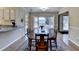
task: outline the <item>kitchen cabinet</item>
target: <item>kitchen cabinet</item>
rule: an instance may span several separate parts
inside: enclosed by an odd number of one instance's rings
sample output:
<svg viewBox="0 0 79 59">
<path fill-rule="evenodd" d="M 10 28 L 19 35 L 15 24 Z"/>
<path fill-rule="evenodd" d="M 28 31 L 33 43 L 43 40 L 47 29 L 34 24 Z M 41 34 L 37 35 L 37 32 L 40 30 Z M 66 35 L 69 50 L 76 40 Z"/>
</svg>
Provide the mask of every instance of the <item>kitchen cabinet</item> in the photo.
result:
<svg viewBox="0 0 79 59">
<path fill-rule="evenodd" d="M 10 20 L 15 20 L 15 9 L 10 9 Z"/>
<path fill-rule="evenodd" d="M 1 19 L 4 20 L 15 20 L 15 9 L 13 8 L 4 8 L 0 9 L 0 21 Z"/>
<path fill-rule="evenodd" d="M 3 9 L 0 9 L 0 20 L 3 20 Z"/>
<path fill-rule="evenodd" d="M 9 20 L 10 18 L 10 13 L 9 9 L 5 8 L 7 9 L 4 9 L 4 20 Z"/>
</svg>

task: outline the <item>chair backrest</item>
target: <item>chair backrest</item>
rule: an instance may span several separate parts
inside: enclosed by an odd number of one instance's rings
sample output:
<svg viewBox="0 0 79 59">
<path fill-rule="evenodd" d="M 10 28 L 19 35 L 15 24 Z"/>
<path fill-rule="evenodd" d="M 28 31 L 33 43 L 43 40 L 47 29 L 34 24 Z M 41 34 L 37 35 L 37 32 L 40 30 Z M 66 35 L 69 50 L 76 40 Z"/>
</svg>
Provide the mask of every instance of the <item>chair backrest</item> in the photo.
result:
<svg viewBox="0 0 79 59">
<path fill-rule="evenodd" d="M 54 29 L 54 38 L 57 38 L 57 30 Z"/>
<path fill-rule="evenodd" d="M 39 37 L 36 33 L 35 36 L 36 43 L 37 42 L 41 39 L 37 37 Z"/>
<path fill-rule="evenodd" d="M 57 38 L 57 30 L 53 29 L 51 30 L 50 31 L 49 36 L 49 40 L 55 38 Z"/>
<path fill-rule="evenodd" d="M 44 41 L 47 41 L 49 38 L 49 34 L 48 34 L 44 36 Z"/>
<path fill-rule="evenodd" d="M 49 38 L 49 34 L 44 34 L 43 37 L 44 35 L 44 40 L 46 36 L 48 38 Z M 37 40 L 39 36 L 40 37 L 41 36 L 37 34 L 36 33 L 35 37 Z M 40 38 L 39 37 L 39 39 L 40 39 Z"/>
</svg>

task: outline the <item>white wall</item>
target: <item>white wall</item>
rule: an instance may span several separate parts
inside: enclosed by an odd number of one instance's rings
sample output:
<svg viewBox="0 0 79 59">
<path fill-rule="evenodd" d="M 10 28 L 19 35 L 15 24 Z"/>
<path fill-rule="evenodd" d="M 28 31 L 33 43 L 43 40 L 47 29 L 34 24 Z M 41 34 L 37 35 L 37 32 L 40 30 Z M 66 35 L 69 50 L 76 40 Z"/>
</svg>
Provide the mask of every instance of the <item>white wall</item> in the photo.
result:
<svg viewBox="0 0 79 59">
<path fill-rule="evenodd" d="M 16 9 L 16 18 L 15 16 L 16 20 L 16 25 L 19 26 L 23 26 L 25 24 L 21 22 L 21 19 L 25 20 L 25 13 L 27 12 L 20 7 L 19 7 L 17 8 Z"/>
<path fill-rule="evenodd" d="M 61 9 L 59 13 L 60 14 L 68 11 L 69 13 L 69 18 L 70 22 L 69 20 L 70 23 L 69 26 L 70 24 L 69 29 L 69 35 L 70 39 L 69 37 L 70 41 L 71 41 L 77 45 L 79 46 L 79 8 L 77 7 L 68 7 Z"/>
</svg>

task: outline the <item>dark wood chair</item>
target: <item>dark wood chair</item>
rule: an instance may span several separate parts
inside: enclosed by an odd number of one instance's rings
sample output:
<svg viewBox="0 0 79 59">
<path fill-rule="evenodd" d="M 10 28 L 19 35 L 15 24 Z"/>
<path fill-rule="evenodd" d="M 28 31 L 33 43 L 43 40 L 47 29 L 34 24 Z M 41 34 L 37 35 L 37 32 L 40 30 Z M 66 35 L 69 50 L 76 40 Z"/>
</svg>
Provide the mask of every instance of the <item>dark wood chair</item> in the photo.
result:
<svg viewBox="0 0 79 59">
<path fill-rule="evenodd" d="M 32 51 L 32 47 L 36 48 L 36 44 L 35 46 L 36 42 L 34 38 L 29 38 L 28 36 L 29 42 L 28 43 L 29 47 L 29 51 Z"/>
<path fill-rule="evenodd" d="M 31 36 L 33 36 L 33 32 L 32 31 L 27 33 L 27 37 L 28 37 L 28 47 L 30 52 L 32 50 L 32 47 L 35 47 L 35 45 L 34 44 L 36 44 L 35 38 Z M 33 43 L 35 43 L 33 44 Z"/>
<path fill-rule="evenodd" d="M 29 51 L 31 51 L 32 39 L 28 37 L 28 43 Z"/>
<path fill-rule="evenodd" d="M 54 33 L 51 34 L 55 34 L 53 36 L 49 37 L 50 45 L 50 49 L 52 52 L 52 47 L 56 47 L 57 49 L 57 30 L 54 30 Z M 55 46 L 52 46 L 52 42 L 54 45 Z"/>
</svg>

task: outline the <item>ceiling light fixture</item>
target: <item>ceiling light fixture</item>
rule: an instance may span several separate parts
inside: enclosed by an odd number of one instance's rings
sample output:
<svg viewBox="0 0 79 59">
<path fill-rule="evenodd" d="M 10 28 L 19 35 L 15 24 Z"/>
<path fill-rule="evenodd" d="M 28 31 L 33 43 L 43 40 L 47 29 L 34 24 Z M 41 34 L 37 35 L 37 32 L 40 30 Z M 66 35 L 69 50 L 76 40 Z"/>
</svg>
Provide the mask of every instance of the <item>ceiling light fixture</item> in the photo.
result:
<svg viewBox="0 0 79 59">
<path fill-rule="evenodd" d="M 41 7 L 39 8 L 43 11 L 45 11 L 49 8 L 47 7 Z"/>
</svg>

